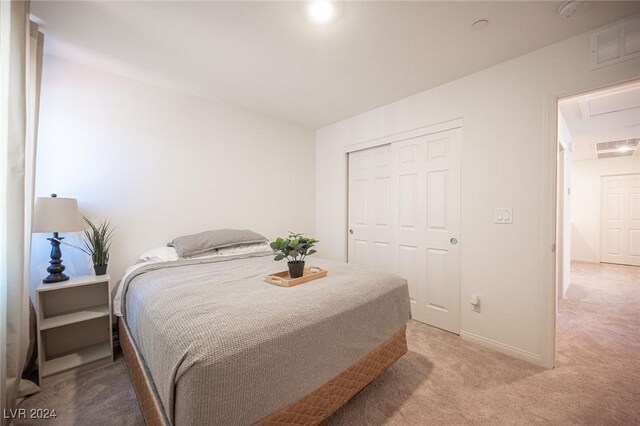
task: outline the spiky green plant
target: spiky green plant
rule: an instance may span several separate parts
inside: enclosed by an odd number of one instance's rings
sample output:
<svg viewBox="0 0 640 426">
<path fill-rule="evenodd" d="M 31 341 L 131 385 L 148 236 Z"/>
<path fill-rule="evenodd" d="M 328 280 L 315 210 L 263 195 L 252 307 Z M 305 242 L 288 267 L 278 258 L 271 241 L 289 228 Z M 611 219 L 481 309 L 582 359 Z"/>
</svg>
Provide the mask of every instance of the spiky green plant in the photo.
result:
<svg viewBox="0 0 640 426">
<path fill-rule="evenodd" d="M 100 223 L 95 224 L 84 215 L 82 217 L 86 225 L 87 225 L 84 230 L 84 248 L 80 247 L 77 247 L 92 258 L 94 266 L 107 265 L 109 260 L 109 252 L 114 231 L 110 224 L 106 219 Z"/>
</svg>

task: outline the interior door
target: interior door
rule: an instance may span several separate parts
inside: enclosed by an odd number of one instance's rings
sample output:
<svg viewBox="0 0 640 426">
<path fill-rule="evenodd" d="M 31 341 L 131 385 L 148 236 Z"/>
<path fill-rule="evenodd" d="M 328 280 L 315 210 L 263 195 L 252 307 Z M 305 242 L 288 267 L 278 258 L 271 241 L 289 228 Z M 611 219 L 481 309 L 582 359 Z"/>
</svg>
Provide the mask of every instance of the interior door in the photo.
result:
<svg viewBox="0 0 640 426">
<path fill-rule="evenodd" d="M 459 128 L 394 143 L 349 154 L 349 262 L 365 265 L 397 273 L 408 280 L 413 319 L 459 334 L 460 276 L 460 155 L 461 132 Z"/>
<path fill-rule="evenodd" d="M 640 174 L 631 174 L 629 175 L 608 176 L 602 177 L 601 218 L 601 251 L 600 258 L 601 262 L 640 266 Z"/>
<path fill-rule="evenodd" d="M 389 258 L 391 238 L 390 217 L 391 204 L 390 199 L 390 168 L 389 145 L 377 147 L 349 154 L 349 234 L 348 255 L 350 263 L 372 266 L 387 270 L 392 270 Z"/>
</svg>

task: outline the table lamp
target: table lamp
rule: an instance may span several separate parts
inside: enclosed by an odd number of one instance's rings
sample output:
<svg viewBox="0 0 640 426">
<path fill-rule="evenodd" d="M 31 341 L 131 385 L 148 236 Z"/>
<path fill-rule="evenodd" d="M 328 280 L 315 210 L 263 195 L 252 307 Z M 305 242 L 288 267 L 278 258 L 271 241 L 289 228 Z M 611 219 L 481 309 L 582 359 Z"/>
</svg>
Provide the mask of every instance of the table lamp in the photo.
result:
<svg viewBox="0 0 640 426">
<path fill-rule="evenodd" d="M 68 198 L 58 198 L 56 194 L 52 194 L 51 197 L 38 197 L 36 200 L 32 233 L 53 233 L 52 238 L 47 238 L 51 243 L 50 265 L 47 269 L 49 275 L 43 279 L 43 283 L 55 283 L 65 281 L 70 278 L 62 272 L 66 269 L 62 264 L 60 243 L 63 238 L 58 236 L 58 232 L 75 232 L 83 230 L 83 224 L 80 216 L 76 199 Z"/>
</svg>

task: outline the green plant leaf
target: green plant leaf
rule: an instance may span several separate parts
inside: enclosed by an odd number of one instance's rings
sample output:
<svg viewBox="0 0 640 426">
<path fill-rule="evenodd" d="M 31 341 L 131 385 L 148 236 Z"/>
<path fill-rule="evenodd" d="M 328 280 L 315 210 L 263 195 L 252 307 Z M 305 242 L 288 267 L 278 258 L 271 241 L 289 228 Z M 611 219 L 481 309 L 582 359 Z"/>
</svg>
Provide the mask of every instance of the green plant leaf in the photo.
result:
<svg viewBox="0 0 640 426">
<path fill-rule="evenodd" d="M 301 233 L 296 233 L 289 231 L 289 238 L 277 237 L 274 241 L 270 243 L 270 247 L 274 250 L 275 255 L 274 260 L 278 261 L 286 258 L 290 261 L 295 260 L 304 260 L 305 257 L 310 254 L 316 253 L 316 250 L 310 250 L 318 240 L 310 237 L 306 237 Z"/>
</svg>

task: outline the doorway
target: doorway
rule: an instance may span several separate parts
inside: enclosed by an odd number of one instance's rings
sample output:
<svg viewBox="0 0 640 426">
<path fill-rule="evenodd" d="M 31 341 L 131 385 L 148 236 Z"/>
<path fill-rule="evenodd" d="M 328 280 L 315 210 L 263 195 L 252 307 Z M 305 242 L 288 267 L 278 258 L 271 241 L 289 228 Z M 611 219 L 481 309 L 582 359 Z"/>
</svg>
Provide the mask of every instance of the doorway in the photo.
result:
<svg viewBox="0 0 640 426">
<path fill-rule="evenodd" d="M 626 302 L 618 298 L 620 290 L 611 279 L 612 272 L 623 277 L 640 277 L 640 80 L 560 99 L 557 112 L 558 118 L 556 228 L 556 287 L 557 291 L 556 340 L 556 353 L 560 356 L 563 339 L 582 327 L 577 318 L 592 312 L 595 304 L 600 310 L 615 313 Z M 564 329 L 570 323 L 573 329 Z"/>
</svg>

